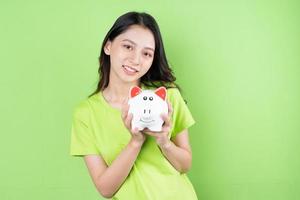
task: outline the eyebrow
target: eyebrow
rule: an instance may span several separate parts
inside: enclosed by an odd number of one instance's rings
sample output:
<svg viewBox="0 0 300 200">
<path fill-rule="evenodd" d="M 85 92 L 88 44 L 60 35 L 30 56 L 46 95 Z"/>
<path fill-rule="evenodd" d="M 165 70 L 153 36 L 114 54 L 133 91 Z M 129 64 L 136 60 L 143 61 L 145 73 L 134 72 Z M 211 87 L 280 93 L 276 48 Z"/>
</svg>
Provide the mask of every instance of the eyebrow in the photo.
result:
<svg viewBox="0 0 300 200">
<path fill-rule="evenodd" d="M 127 41 L 135 45 L 138 45 L 136 43 L 131 40 L 127 39 L 123 39 L 122 41 Z M 154 51 L 154 49 L 150 47 L 145 47 L 145 49 L 148 49 Z"/>
</svg>

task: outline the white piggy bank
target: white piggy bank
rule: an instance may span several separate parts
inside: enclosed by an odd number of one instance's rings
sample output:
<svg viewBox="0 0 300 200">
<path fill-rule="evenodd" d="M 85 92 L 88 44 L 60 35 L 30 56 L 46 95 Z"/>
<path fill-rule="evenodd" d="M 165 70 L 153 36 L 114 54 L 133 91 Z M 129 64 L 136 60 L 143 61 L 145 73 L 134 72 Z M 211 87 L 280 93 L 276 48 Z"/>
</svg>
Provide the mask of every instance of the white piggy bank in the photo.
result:
<svg viewBox="0 0 300 200">
<path fill-rule="evenodd" d="M 129 110 L 128 113 L 132 113 L 133 117 L 131 123 L 132 128 L 133 130 L 136 126 L 140 131 L 146 128 L 154 132 L 158 132 L 162 130 L 162 125 L 164 121 L 163 120 L 160 115 L 164 113 L 164 114 L 168 114 L 168 105 L 166 99 L 167 91 L 165 87 L 160 87 L 154 91 L 152 90 L 143 90 L 137 86 L 135 86 L 130 89 L 130 97 L 128 102 L 129 106 Z"/>
</svg>

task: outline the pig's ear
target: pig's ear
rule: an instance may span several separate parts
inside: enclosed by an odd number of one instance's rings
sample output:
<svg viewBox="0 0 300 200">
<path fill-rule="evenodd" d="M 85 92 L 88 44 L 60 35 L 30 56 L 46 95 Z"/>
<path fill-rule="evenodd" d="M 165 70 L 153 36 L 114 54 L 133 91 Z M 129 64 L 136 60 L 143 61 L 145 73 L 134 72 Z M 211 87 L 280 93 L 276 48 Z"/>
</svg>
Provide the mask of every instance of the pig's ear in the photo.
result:
<svg viewBox="0 0 300 200">
<path fill-rule="evenodd" d="M 141 88 L 137 86 L 134 86 L 130 88 L 130 98 L 132 98 L 136 96 L 143 91 L 142 90 Z"/>
<path fill-rule="evenodd" d="M 166 100 L 166 95 L 167 91 L 165 87 L 159 87 L 159 88 L 155 90 L 155 94 L 157 95 L 164 100 Z"/>
</svg>

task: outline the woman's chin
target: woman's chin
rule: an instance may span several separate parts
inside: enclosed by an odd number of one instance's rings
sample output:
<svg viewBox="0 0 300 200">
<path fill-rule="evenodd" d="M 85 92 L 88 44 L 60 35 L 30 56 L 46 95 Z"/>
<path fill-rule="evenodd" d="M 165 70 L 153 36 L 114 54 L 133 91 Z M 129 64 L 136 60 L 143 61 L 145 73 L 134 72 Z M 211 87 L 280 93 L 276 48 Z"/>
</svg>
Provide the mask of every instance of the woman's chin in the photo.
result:
<svg viewBox="0 0 300 200">
<path fill-rule="evenodd" d="M 124 83 L 128 83 L 135 82 L 139 80 L 139 76 L 131 76 L 129 77 L 125 75 L 124 77 L 124 75 L 120 77 L 121 79 Z"/>
</svg>

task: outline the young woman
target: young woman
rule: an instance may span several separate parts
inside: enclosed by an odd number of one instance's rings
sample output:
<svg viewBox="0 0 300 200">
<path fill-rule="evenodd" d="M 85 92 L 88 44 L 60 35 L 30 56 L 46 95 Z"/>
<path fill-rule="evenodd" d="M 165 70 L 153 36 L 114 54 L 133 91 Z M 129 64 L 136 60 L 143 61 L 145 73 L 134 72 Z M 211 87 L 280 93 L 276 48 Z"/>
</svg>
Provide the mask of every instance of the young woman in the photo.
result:
<svg viewBox="0 0 300 200">
<path fill-rule="evenodd" d="M 192 164 L 192 154 L 188 137 L 188 130 L 195 122 L 185 102 L 182 97 L 166 58 L 159 28 L 154 18 L 147 13 L 129 12 L 119 17 L 107 34 L 103 42 L 99 59 L 100 65 L 99 70 L 100 80 L 96 91 L 76 106 L 73 115 L 71 143 L 70 154 L 74 156 L 83 156 L 90 175 L 95 186 L 103 197 L 119 200 L 195 200 L 197 197 L 193 187 L 186 174 Z M 169 108 L 169 114 L 162 116 L 164 122 L 162 132 L 152 132 L 146 129 L 139 131 L 131 128 L 132 115 L 128 115 L 128 102 L 129 89 L 133 86 L 138 86 L 143 89 L 155 89 L 160 86 L 165 86 L 167 90 L 167 97 Z"/>
</svg>

